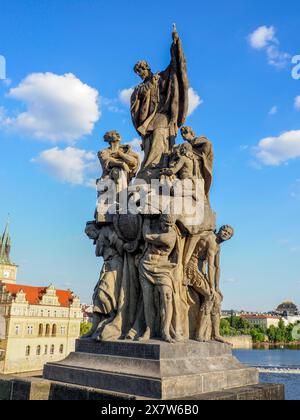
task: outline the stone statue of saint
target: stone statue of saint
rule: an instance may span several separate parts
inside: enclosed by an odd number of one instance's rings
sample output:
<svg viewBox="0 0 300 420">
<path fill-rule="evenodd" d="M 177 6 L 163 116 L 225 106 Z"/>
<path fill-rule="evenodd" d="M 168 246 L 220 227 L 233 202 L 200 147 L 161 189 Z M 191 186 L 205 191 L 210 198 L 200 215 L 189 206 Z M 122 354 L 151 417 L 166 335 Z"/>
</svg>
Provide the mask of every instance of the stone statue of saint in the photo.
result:
<svg viewBox="0 0 300 420">
<path fill-rule="evenodd" d="M 139 158 L 138 154 L 133 151 L 129 145 L 121 145 L 121 138 L 120 134 L 116 131 L 109 131 L 104 136 L 104 141 L 109 143 L 109 148 L 103 150 L 98 153 L 98 157 L 103 171 L 102 179 L 108 178 L 117 181 L 120 176 L 120 171 L 127 175 L 126 176 L 128 182 L 135 176 L 139 166 Z"/>
<path fill-rule="evenodd" d="M 189 86 L 187 74 L 186 62 L 180 38 L 174 25 L 173 34 L 173 42 L 171 48 L 171 62 L 165 71 L 153 74 L 150 67 L 146 61 L 140 61 L 135 65 L 134 70 L 141 78 L 143 82 L 135 88 L 131 98 L 131 112 L 133 124 L 139 134 L 142 138 L 142 146 L 145 156 L 138 178 L 144 179 L 148 181 L 152 179 L 158 179 L 160 169 L 168 167 L 168 157 L 173 147 L 178 130 L 184 123 L 187 115 L 188 107 L 188 90 Z"/>
<path fill-rule="evenodd" d="M 162 215 L 159 221 L 156 219 L 145 219 L 143 227 L 143 235 L 145 242 L 145 248 L 140 259 L 139 268 L 139 274 L 143 294 L 144 308 L 144 312 L 146 324 L 146 331 L 141 340 L 149 340 L 157 335 L 163 340 L 168 342 L 181 341 L 180 335 L 175 331 L 174 338 L 171 337 L 172 321 L 176 324 L 178 320 L 173 321 L 173 316 L 176 316 L 176 310 L 174 310 L 176 304 L 174 294 L 176 290 L 174 270 L 177 266 L 176 254 L 177 234 L 174 222 L 170 215 Z M 155 312 L 158 312 L 158 324 L 156 321 Z M 160 325 L 160 332 L 156 328 L 157 324 Z M 157 311 L 156 302 L 159 309 Z"/>
<path fill-rule="evenodd" d="M 111 225 L 104 225 L 99 227 L 93 222 L 89 222 L 86 227 L 85 231 L 88 237 L 93 240 L 96 247 L 96 257 L 102 257 L 104 261 L 98 282 L 95 288 L 93 298 L 94 311 L 93 326 L 90 332 L 84 338 L 92 337 L 101 341 L 101 333 L 104 327 L 112 321 L 116 315 L 122 279 L 123 265 L 123 241 L 117 235 Z"/>
<path fill-rule="evenodd" d="M 127 206 L 127 192 L 128 184 L 136 174 L 139 167 L 140 162 L 138 154 L 134 152 L 130 146 L 121 144 L 121 135 L 116 131 L 109 131 L 104 136 L 104 141 L 109 143 L 109 147 L 99 152 L 98 156 L 102 169 L 102 174 L 101 179 L 97 181 L 98 191 L 98 203 L 95 215 L 97 222 L 105 222 L 112 221 L 109 215 L 119 213 L 123 208 Z M 107 197 L 102 195 L 104 192 L 108 192 L 109 196 L 109 206 L 107 203 Z M 113 189 L 109 182 L 113 182 L 114 187 Z"/>
<path fill-rule="evenodd" d="M 221 227 L 218 233 L 210 232 L 203 232 L 186 271 L 186 275 L 189 281 L 189 285 L 198 293 L 202 296 L 204 300 L 200 312 L 200 322 L 198 322 L 198 329 L 196 335 L 197 341 L 208 341 L 212 340 L 224 343 L 224 339 L 220 335 L 221 305 L 223 298 L 220 288 L 220 245 L 233 237 L 234 233 L 234 229 L 230 225 L 226 225 Z"/>
<path fill-rule="evenodd" d="M 170 161 L 169 168 L 161 171 L 163 175 L 172 176 L 177 176 L 181 180 L 190 179 L 194 179 L 196 174 L 195 171 L 195 166 L 193 150 L 192 146 L 188 143 L 175 147 L 177 148 L 174 151 Z"/>
<path fill-rule="evenodd" d="M 196 177 L 204 179 L 205 187 L 205 194 L 209 200 L 209 193 L 211 188 L 213 175 L 213 162 L 214 158 L 213 149 L 212 143 L 205 137 L 197 137 L 194 132 L 192 128 L 188 127 L 182 127 L 181 132 L 183 139 L 191 145 L 193 149 L 196 158 L 198 162 L 198 167 Z"/>
<path fill-rule="evenodd" d="M 134 127 L 141 138 L 144 160 L 140 167 L 139 156 L 127 145 L 121 144 L 121 135 L 116 131 L 108 131 L 103 138 L 110 145 L 98 153 L 102 171 L 101 179 L 97 181 L 98 199 L 94 222 L 87 223 L 86 233 L 96 246 L 96 255 L 103 258 L 104 262 L 93 297 L 94 319 L 92 330 L 86 337 L 104 341 L 127 339 L 146 341 L 157 338 L 170 343 L 191 339 L 202 341 L 224 341 L 219 333 L 222 296 L 220 289 L 220 245 L 231 238 L 235 231 L 229 226 L 224 226 L 216 233 L 216 217 L 211 207 L 209 197 L 212 183 L 214 154 L 212 143 L 205 137 L 197 137 L 192 128 L 183 126 L 188 112 L 188 94 L 189 86 L 186 62 L 181 41 L 174 24 L 171 49 L 171 62 L 164 71 L 153 73 L 147 61 L 138 61 L 133 70 L 143 80 L 134 90 L 131 97 L 131 116 Z M 174 146 L 179 128 L 184 140 L 183 144 Z M 4 250 L 9 256 L 9 244 Z"/>
</svg>

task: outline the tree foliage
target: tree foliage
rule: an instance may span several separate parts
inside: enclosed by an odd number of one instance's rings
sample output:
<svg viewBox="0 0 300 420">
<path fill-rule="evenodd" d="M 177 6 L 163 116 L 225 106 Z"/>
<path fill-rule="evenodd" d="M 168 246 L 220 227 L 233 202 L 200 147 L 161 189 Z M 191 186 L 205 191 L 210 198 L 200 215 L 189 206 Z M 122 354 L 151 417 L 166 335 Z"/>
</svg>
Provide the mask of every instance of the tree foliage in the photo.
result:
<svg viewBox="0 0 300 420">
<path fill-rule="evenodd" d="M 285 325 L 283 320 L 281 319 L 278 325 L 278 327 L 274 326 L 270 326 L 268 329 L 261 326 L 255 326 L 251 325 L 248 321 L 240 317 L 233 316 L 229 318 L 225 318 L 221 320 L 220 330 L 221 336 L 230 336 L 251 335 L 254 342 L 258 343 L 265 342 L 270 342 L 274 343 L 283 342 L 291 342 L 295 341 L 292 335 L 292 332 L 294 328 L 294 324 Z"/>
<path fill-rule="evenodd" d="M 92 323 L 81 323 L 80 328 L 80 337 L 84 336 L 85 335 L 90 331 L 92 327 Z"/>
</svg>

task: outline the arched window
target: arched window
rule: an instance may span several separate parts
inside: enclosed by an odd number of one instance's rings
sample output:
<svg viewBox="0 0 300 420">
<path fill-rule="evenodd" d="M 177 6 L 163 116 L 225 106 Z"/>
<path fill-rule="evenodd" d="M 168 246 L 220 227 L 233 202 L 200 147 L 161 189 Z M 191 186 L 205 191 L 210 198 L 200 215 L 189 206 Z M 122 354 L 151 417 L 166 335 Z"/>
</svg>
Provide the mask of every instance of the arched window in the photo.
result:
<svg viewBox="0 0 300 420">
<path fill-rule="evenodd" d="M 41 354 L 41 346 L 39 346 L 41 345 L 37 346 L 36 353 L 37 356 L 40 356 Z"/>
<path fill-rule="evenodd" d="M 47 355 L 48 353 L 48 346 L 46 345 L 45 344 L 44 355 Z"/>
<path fill-rule="evenodd" d="M 48 336 L 50 336 L 50 326 L 48 323 L 46 326 L 46 331 L 45 335 Z"/>
<path fill-rule="evenodd" d="M 55 351 L 55 346 L 53 345 L 51 345 L 50 354 L 53 355 Z"/>
<path fill-rule="evenodd" d="M 64 350 L 64 346 L 62 345 L 61 344 L 59 350 L 60 354 L 63 354 Z"/>
<path fill-rule="evenodd" d="M 43 324 L 39 324 L 39 336 L 43 336 Z"/>
<path fill-rule="evenodd" d="M 57 331 L 57 326 L 55 323 L 52 327 L 52 336 L 55 337 L 56 337 Z"/>
<path fill-rule="evenodd" d="M 27 346 L 26 349 L 26 357 L 29 357 L 30 355 L 30 346 Z"/>
</svg>

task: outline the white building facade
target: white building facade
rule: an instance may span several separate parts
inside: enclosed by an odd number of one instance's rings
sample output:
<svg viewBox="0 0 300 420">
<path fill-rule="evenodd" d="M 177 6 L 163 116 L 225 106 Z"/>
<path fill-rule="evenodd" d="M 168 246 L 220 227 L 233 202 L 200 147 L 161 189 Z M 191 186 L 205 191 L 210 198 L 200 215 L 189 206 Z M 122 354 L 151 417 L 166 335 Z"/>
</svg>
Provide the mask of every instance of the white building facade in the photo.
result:
<svg viewBox="0 0 300 420">
<path fill-rule="evenodd" d="M 58 361 L 63 359 L 75 349 L 75 342 L 80 334 L 80 326 L 82 319 L 80 300 L 69 291 L 56 290 L 54 286 L 44 288 L 0 283 L 0 345 L 1 351 L 0 372 L 5 374 L 38 371 L 43 369 L 44 364 L 50 361 Z"/>
</svg>

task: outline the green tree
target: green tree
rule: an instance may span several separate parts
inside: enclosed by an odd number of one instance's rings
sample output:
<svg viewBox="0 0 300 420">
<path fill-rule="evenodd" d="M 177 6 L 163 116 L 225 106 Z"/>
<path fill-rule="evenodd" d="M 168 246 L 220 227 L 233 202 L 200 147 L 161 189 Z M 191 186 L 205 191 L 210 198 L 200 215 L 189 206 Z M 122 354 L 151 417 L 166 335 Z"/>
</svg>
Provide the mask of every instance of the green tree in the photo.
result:
<svg viewBox="0 0 300 420">
<path fill-rule="evenodd" d="M 84 336 L 85 335 L 90 331 L 92 327 L 92 323 L 81 323 L 80 328 L 80 337 Z"/>
<path fill-rule="evenodd" d="M 269 327 L 267 331 L 267 335 L 270 342 L 276 342 L 277 332 L 277 328 L 273 325 Z"/>
</svg>

